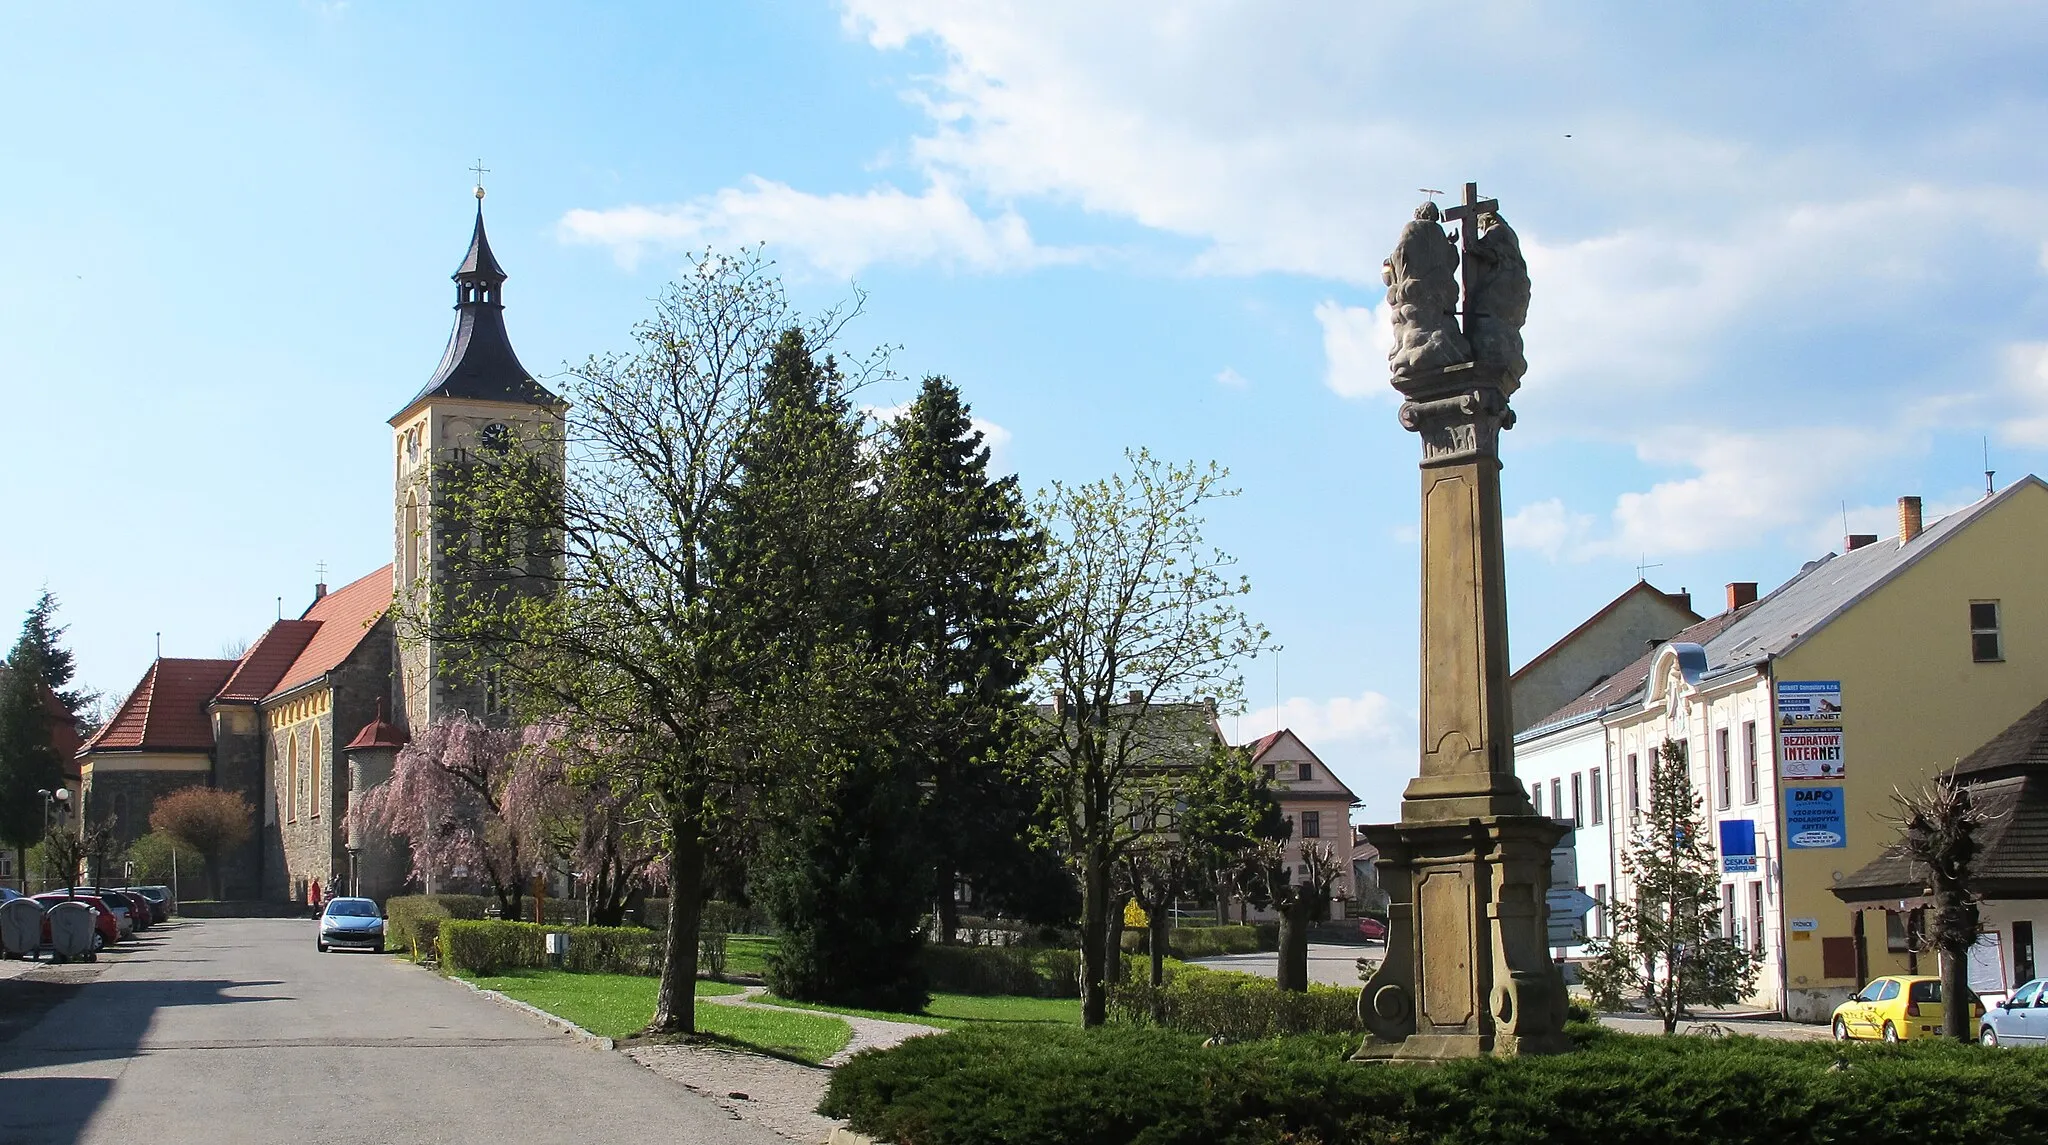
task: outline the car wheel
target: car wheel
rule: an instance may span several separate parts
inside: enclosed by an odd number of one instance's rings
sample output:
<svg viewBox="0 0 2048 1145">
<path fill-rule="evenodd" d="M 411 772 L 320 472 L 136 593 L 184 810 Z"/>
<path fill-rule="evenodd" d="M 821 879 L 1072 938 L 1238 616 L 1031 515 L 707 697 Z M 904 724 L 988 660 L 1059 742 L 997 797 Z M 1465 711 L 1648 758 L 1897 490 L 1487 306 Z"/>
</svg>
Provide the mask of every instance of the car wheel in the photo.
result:
<svg viewBox="0 0 2048 1145">
<path fill-rule="evenodd" d="M 322 953 L 327 952 L 328 947 L 323 939 L 316 938 L 316 951 Z"/>
<path fill-rule="evenodd" d="M 1833 1022 L 1832 1030 L 1834 1039 L 1838 1041 L 1845 1041 L 1850 1040 L 1850 1034 L 1845 1019 L 1838 1017 Z"/>
<path fill-rule="evenodd" d="M 1886 1044 L 1897 1045 L 1901 1038 L 1892 1022 L 1886 1021 L 1882 1030 L 1882 1039 Z"/>
<path fill-rule="evenodd" d="M 1988 1025 L 1982 1028 L 1980 1038 L 1981 1044 L 1988 1048 L 1997 1048 L 1999 1044 L 1997 1033 L 1993 1027 Z"/>
<path fill-rule="evenodd" d="M 106 948 L 106 943 L 103 936 L 95 930 L 92 940 L 90 949 L 92 954 L 96 954 Z"/>
<path fill-rule="evenodd" d="M 380 940 L 372 947 L 373 953 L 381 955 L 381 954 L 385 953 L 385 946 Z"/>
</svg>

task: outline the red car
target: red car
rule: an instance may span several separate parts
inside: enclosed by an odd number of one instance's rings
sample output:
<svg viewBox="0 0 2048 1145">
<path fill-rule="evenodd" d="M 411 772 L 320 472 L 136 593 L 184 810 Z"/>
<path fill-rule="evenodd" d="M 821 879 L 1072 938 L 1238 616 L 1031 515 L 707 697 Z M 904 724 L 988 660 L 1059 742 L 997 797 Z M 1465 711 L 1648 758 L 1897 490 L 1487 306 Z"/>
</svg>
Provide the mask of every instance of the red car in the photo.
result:
<svg viewBox="0 0 2048 1145">
<path fill-rule="evenodd" d="M 96 933 L 95 952 L 119 943 L 119 928 L 113 913 L 98 896 L 76 895 L 67 895 L 62 892 L 53 892 L 34 896 L 35 901 L 43 904 L 46 911 L 55 904 L 69 900 L 82 902 L 93 908 Z M 50 924 L 46 913 L 43 923 L 42 941 L 47 946 L 51 941 Z"/>
<path fill-rule="evenodd" d="M 1386 939 L 1388 930 L 1386 923 L 1376 918 L 1367 916 L 1359 919 L 1358 929 L 1361 937 L 1369 941 L 1382 941 Z"/>
</svg>

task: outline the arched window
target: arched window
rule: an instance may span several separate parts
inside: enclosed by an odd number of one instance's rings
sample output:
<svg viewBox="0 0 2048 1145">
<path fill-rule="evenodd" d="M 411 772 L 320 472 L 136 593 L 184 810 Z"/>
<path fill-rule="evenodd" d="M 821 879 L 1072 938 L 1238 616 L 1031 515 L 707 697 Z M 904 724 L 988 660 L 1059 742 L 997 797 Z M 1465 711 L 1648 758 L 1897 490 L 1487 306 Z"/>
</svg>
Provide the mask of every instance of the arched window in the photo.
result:
<svg viewBox="0 0 2048 1145">
<path fill-rule="evenodd" d="M 321 749 L 321 736 L 318 722 L 311 727 L 309 762 L 310 813 L 312 818 L 317 819 L 321 817 L 322 780 L 324 771 Z"/>
<path fill-rule="evenodd" d="M 287 822 L 295 822 L 297 818 L 300 792 L 299 777 L 298 737 L 294 728 L 286 732 L 286 776 Z"/>
<path fill-rule="evenodd" d="M 419 511 L 416 493 L 408 492 L 403 520 L 403 540 L 404 568 L 409 584 L 418 581 L 421 576 L 419 556 Z"/>
</svg>

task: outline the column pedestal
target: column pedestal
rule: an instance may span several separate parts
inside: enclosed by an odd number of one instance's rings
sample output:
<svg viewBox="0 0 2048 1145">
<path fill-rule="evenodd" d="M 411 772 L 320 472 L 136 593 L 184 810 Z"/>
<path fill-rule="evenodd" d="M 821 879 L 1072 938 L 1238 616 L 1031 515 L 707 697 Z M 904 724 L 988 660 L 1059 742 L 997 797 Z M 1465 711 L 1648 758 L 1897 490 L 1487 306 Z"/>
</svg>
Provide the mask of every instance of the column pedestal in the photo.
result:
<svg viewBox="0 0 2048 1145">
<path fill-rule="evenodd" d="M 1400 422 L 1421 436 L 1422 640 L 1420 773 L 1404 792 L 1401 822 L 1364 828 L 1379 853 L 1380 879 L 1391 900 L 1387 956 L 1360 996 L 1361 1021 L 1369 1033 L 1356 1059 L 1413 1061 L 1565 1051 L 1565 987 L 1546 946 L 1550 853 L 1567 829 L 1535 813 L 1514 773 L 1497 436 L 1515 420 L 1507 399 L 1518 383 L 1502 369 L 1467 364 L 1395 381 L 1406 398 Z"/>
</svg>

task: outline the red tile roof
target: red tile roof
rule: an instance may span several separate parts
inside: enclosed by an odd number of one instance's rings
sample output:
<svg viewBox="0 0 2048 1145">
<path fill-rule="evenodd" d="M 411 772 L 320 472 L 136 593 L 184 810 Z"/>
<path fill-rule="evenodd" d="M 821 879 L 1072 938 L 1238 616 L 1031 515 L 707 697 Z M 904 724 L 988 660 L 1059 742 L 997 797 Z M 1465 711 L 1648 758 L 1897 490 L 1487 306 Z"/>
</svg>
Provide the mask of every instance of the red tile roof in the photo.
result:
<svg viewBox="0 0 2048 1145">
<path fill-rule="evenodd" d="M 347 744 L 343 750 L 348 751 L 404 748 L 410 741 L 406 732 L 386 720 L 383 701 L 379 699 L 376 716 L 370 723 L 365 725 L 352 741 Z"/>
<path fill-rule="evenodd" d="M 257 701 L 270 694 L 297 658 L 302 654 L 321 626 L 318 622 L 303 620 L 279 620 L 244 654 L 238 667 L 216 697 L 221 700 Z"/>
<path fill-rule="evenodd" d="M 392 601 L 392 567 L 388 565 L 324 596 L 309 607 L 299 622 L 317 622 L 318 628 L 269 693 L 275 695 L 311 681 L 340 665 L 358 646 Z"/>
<path fill-rule="evenodd" d="M 206 706 L 239 666 L 238 660 L 158 658 L 112 720 L 81 748 L 82 753 L 110 750 L 208 751 L 215 745 Z"/>
</svg>

